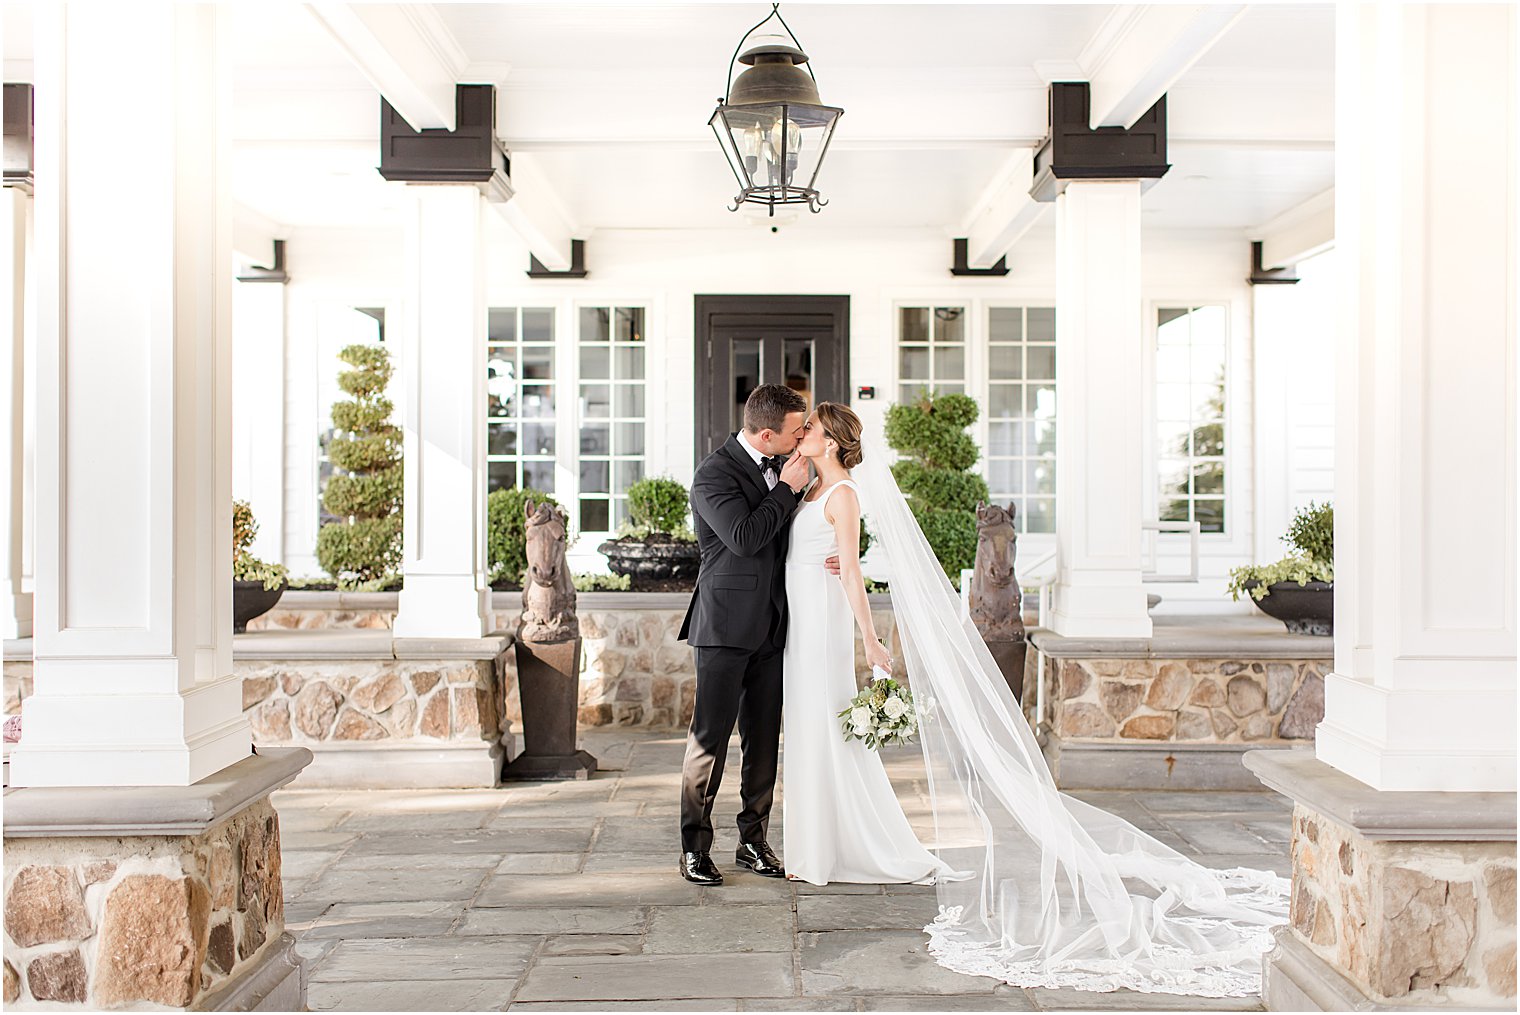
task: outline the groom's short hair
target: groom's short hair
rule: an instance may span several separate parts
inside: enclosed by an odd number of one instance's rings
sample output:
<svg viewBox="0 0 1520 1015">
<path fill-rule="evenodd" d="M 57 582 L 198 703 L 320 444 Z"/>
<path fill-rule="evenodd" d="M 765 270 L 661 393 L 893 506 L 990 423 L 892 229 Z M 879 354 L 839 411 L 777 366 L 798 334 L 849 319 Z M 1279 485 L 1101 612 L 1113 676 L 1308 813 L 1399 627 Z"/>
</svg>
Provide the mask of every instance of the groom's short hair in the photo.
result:
<svg viewBox="0 0 1520 1015">
<path fill-rule="evenodd" d="M 807 413 L 808 403 L 798 392 L 789 387 L 779 384 L 765 384 L 757 387 L 750 394 L 745 404 L 744 415 L 744 427 L 747 432 L 758 433 L 766 429 L 781 431 L 788 413 Z"/>
</svg>

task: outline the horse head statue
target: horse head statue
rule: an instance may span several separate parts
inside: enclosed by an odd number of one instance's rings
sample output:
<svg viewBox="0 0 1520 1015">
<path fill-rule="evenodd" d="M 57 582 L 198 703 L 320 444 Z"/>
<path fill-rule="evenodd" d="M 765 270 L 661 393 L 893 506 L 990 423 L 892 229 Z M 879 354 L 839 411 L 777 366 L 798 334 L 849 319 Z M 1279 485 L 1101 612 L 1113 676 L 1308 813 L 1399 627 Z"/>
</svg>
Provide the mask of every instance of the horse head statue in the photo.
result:
<svg viewBox="0 0 1520 1015">
<path fill-rule="evenodd" d="M 575 609 L 575 591 L 566 561 L 568 517 L 564 509 L 548 503 L 529 500 L 525 505 L 525 537 L 528 566 L 524 581 L 522 626 L 519 636 L 525 640 L 543 642 L 566 641 L 579 636 L 579 627 Z"/>
<path fill-rule="evenodd" d="M 1025 636 L 1022 618 L 1022 594 L 1016 578 L 1016 506 L 1012 503 L 1006 508 L 981 502 L 976 509 L 977 539 L 973 577 L 970 592 L 970 615 L 986 641 L 1005 641 L 1022 640 Z"/>
</svg>

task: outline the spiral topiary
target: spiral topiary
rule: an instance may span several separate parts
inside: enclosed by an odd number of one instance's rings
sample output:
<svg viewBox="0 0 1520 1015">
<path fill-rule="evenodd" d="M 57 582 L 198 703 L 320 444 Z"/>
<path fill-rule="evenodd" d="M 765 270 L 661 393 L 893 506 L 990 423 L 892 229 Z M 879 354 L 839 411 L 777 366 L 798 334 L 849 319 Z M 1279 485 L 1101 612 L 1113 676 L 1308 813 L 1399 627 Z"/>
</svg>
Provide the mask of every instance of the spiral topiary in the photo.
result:
<svg viewBox="0 0 1520 1015">
<path fill-rule="evenodd" d="M 343 348 L 338 357 L 353 368 L 339 373 L 339 386 L 351 399 L 333 404 L 332 414 L 335 431 L 327 452 L 337 472 L 328 480 L 322 497 L 325 508 L 340 519 L 322 526 L 317 538 L 317 562 L 342 587 L 384 582 L 396 575 L 401 564 L 402 490 L 401 430 L 389 421 L 394 406 L 383 394 L 394 371 L 387 351 L 382 347 L 358 344 Z"/>
<path fill-rule="evenodd" d="M 898 484 L 907 498 L 909 506 L 951 582 L 958 587 L 961 569 L 974 566 L 976 544 L 976 505 L 991 496 L 984 478 L 969 472 L 981 455 L 967 428 L 975 422 L 980 412 L 975 400 L 965 394 L 934 395 L 926 390 L 918 402 L 890 406 L 886 416 L 885 436 L 889 445 L 905 457 L 891 467 Z"/>
</svg>

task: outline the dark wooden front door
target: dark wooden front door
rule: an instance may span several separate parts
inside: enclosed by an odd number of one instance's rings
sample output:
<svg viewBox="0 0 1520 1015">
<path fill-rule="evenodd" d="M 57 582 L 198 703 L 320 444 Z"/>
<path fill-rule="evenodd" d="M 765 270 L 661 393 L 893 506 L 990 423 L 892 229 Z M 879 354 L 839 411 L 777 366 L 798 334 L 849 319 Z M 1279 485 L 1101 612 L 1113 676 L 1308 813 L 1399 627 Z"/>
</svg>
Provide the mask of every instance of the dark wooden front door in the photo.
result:
<svg viewBox="0 0 1520 1015">
<path fill-rule="evenodd" d="M 849 296 L 721 296 L 699 295 L 695 297 L 696 407 L 695 420 L 696 462 L 702 459 L 742 426 L 742 411 L 746 398 L 756 386 L 766 383 L 786 384 L 800 392 L 812 406 L 822 401 L 849 402 Z"/>
</svg>

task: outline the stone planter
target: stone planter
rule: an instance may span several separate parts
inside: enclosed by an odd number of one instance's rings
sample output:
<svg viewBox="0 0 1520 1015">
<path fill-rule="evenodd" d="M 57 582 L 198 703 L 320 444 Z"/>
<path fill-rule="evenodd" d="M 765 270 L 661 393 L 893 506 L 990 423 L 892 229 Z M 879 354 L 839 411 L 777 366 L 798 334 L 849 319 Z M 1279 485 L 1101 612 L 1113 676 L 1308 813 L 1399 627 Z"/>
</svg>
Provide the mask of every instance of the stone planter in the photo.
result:
<svg viewBox="0 0 1520 1015">
<path fill-rule="evenodd" d="M 234 633 L 244 633 L 249 622 L 271 610 L 280 599 L 286 588 L 285 582 L 275 589 L 266 589 L 263 583 L 258 581 L 234 580 L 233 613 Z"/>
<path fill-rule="evenodd" d="M 697 543 L 676 541 L 665 536 L 655 535 L 647 540 L 609 540 L 599 546 L 597 550 L 607 556 L 610 568 L 614 573 L 635 579 L 664 580 L 679 578 L 695 578 L 700 562 L 700 551 Z"/>
<path fill-rule="evenodd" d="M 1261 600 L 1253 600 L 1258 609 L 1275 619 L 1282 621 L 1289 633 L 1326 636 L 1333 635 L 1333 583 L 1315 581 L 1302 585 L 1290 581 L 1275 583 L 1269 587 L 1269 594 Z M 1260 583 L 1247 583 L 1248 590 Z"/>
</svg>

